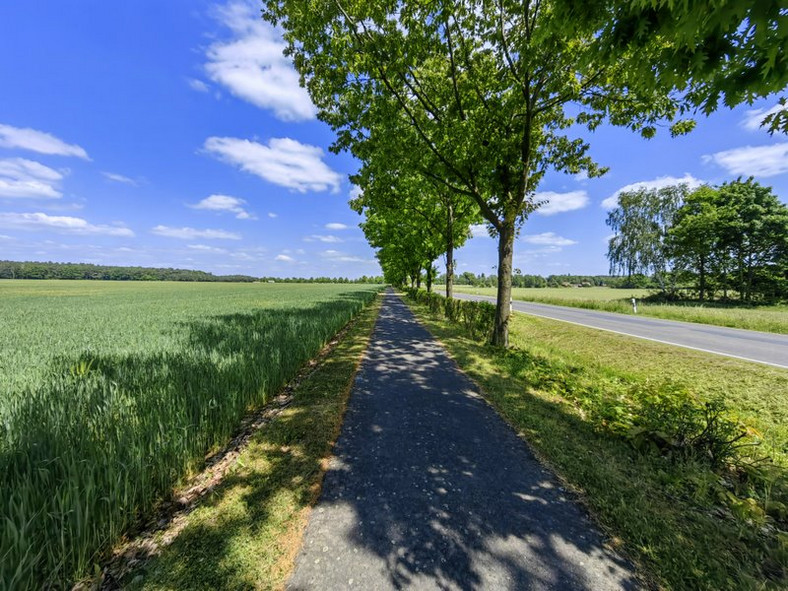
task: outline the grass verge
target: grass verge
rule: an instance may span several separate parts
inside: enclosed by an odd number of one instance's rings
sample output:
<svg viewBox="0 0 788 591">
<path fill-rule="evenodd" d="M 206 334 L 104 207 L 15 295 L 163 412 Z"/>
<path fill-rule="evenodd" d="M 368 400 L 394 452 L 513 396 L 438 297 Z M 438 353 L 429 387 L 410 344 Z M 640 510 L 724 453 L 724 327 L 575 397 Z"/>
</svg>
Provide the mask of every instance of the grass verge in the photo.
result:
<svg viewBox="0 0 788 591">
<path fill-rule="evenodd" d="M 444 345 L 465 372 L 477 381 L 494 407 L 586 502 L 593 515 L 629 555 L 639 562 L 657 585 L 675 589 L 784 589 L 788 583 L 788 540 L 785 506 L 788 493 L 787 461 L 788 372 L 684 350 L 543 319 L 514 315 L 511 325 L 511 348 L 505 351 L 487 346 L 466 337 L 461 329 L 409 302 L 418 317 Z M 730 410 L 758 427 L 765 444 L 742 454 L 740 466 L 722 470 L 711 469 L 704 457 L 670 455 L 648 446 L 641 448 L 615 430 L 616 414 L 646 408 L 654 394 L 666 391 L 681 397 L 709 400 L 722 396 Z M 756 462 L 765 453 L 773 455 L 774 462 Z"/>
<path fill-rule="evenodd" d="M 380 305 L 379 299 L 361 312 L 342 340 L 317 368 L 294 389 L 291 403 L 272 421 L 253 435 L 221 482 L 210 491 L 180 525 L 178 534 L 169 541 L 167 531 L 160 532 L 154 544 L 159 546 L 150 559 L 123 577 L 122 588 L 140 589 L 281 589 L 293 565 L 310 507 L 318 495 L 328 456 L 339 431 L 353 379 L 368 342 Z"/>
<path fill-rule="evenodd" d="M 633 315 L 630 297 L 638 297 L 638 315 L 665 319 L 782 334 L 788 334 L 788 305 L 776 305 L 751 307 L 689 301 L 672 304 L 652 303 L 640 300 L 650 294 L 649 290 L 634 290 L 603 288 L 514 288 L 512 298 L 517 300 Z M 456 292 L 495 297 L 496 288 L 455 287 Z"/>
</svg>

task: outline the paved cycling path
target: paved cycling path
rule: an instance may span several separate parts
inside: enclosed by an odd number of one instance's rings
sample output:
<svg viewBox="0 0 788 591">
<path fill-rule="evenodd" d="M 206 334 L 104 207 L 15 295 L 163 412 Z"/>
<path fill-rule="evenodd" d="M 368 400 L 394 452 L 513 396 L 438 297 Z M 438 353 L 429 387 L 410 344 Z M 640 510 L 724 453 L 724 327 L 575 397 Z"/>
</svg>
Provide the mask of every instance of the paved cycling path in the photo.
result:
<svg viewBox="0 0 788 591">
<path fill-rule="evenodd" d="M 646 317 L 514 300 L 511 307 L 516 311 L 659 342 L 788 369 L 788 335 L 778 334 Z M 495 297 L 455 293 L 458 299 L 495 302 Z"/>
<path fill-rule="evenodd" d="M 345 421 L 317 505 L 312 511 L 294 573 L 288 583 L 289 589 L 537 589 L 596 590 L 639 588 L 631 565 L 603 547 L 603 539 L 579 506 L 563 492 L 555 478 L 533 458 L 527 447 L 475 392 L 475 388 L 395 294 L 388 292 L 370 344 L 354 385 Z"/>
</svg>

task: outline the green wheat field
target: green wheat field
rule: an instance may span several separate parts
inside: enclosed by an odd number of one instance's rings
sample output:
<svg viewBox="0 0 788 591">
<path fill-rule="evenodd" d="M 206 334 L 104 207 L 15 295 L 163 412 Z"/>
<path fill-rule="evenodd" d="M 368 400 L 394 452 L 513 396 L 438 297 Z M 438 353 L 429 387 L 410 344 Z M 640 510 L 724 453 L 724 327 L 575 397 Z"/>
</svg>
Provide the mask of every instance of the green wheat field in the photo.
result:
<svg viewBox="0 0 788 591">
<path fill-rule="evenodd" d="M 73 281 L 0 281 L 0 554 L 0 589 L 58 587 L 92 573 L 109 548 L 189 474 L 199 469 L 206 455 L 226 443 L 247 411 L 262 405 L 326 344 L 331 337 L 373 298 L 379 287 L 352 285 L 310 285 L 187 283 L 137 283 Z"/>
</svg>

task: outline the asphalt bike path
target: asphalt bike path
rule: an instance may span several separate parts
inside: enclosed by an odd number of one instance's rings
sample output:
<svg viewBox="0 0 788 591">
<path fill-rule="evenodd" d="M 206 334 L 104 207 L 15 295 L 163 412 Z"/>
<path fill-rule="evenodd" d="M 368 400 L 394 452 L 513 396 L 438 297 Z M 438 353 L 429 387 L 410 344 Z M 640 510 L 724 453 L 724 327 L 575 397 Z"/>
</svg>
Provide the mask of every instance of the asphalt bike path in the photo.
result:
<svg viewBox="0 0 788 591">
<path fill-rule="evenodd" d="M 596 590 L 640 588 L 631 565 L 604 546 L 602 535 L 549 471 L 543 468 L 516 434 L 478 394 L 475 385 L 466 377 L 396 295 L 388 291 L 352 391 L 344 424 L 323 483 L 322 495 L 311 513 L 296 565 L 287 587 L 294 590 L 331 589 L 515 589 Z"/>
<path fill-rule="evenodd" d="M 788 369 L 788 335 L 669 320 L 537 303 L 514 300 L 511 307 L 515 311 L 659 342 Z M 495 303 L 495 297 L 455 293 L 454 298 Z"/>
</svg>

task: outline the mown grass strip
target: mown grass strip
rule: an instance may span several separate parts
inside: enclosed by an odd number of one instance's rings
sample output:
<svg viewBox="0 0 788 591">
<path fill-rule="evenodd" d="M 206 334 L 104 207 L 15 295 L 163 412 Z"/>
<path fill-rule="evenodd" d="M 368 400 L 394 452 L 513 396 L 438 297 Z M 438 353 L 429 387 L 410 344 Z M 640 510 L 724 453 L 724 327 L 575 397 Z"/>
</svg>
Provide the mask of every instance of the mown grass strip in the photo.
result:
<svg viewBox="0 0 788 591">
<path fill-rule="evenodd" d="M 788 305 L 779 305 L 750 307 L 726 305 L 716 302 L 709 303 L 689 302 L 670 304 L 652 303 L 641 299 L 650 294 L 649 290 L 634 290 L 603 288 L 514 288 L 512 297 L 516 300 L 633 315 L 630 297 L 638 297 L 638 315 L 665 319 L 782 334 L 788 334 Z M 456 292 L 495 297 L 497 289 L 457 286 Z"/>
<path fill-rule="evenodd" d="M 787 486 L 785 420 L 788 403 L 783 394 L 788 386 L 788 372 L 671 348 L 542 319 L 514 316 L 511 326 L 512 348 L 505 351 L 487 346 L 467 337 L 462 329 L 429 313 L 425 307 L 408 302 L 422 322 L 441 340 L 463 370 L 479 383 L 492 405 L 586 501 L 593 515 L 629 555 L 639 562 L 657 585 L 675 589 L 784 589 L 788 583 L 788 542 L 785 508 Z M 753 456 L 772 452 L 776 460 L 759 468 L 770 472 L 764 479 L 749 478 L 746 472 L 713 471 L 702 457 L 675 457 L 637 448 L 608 423 L 617 410 L 634 408 L 626 397 L 649 396 L 655 392 L 703 398 L 721 393 L 729 407 L 757 421 L 770 443 L 752 451 Z"/>
<path fill-rule="evenodd" d="M 131 589 L 277 589 L 282 587 L 293 565 L 310 507 L 316 500 L 330 450 L 338 434 L 355 374 L 369 340 L 380 305 L 379 300 L 361 313 L 343 339 L 319 366 L 293 391 L 293 402 L 270 423 L 257 432 L 239 456 L 230 472 L 187 518 L 185 526 L 170 544 L 162 548 L 161 553 L 143 566 L 127 575 L 122 585 Z"/>
</svg>

